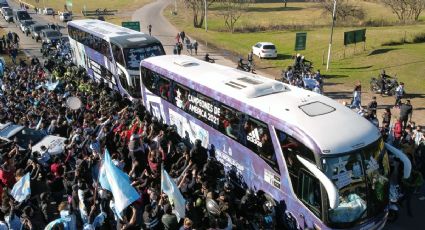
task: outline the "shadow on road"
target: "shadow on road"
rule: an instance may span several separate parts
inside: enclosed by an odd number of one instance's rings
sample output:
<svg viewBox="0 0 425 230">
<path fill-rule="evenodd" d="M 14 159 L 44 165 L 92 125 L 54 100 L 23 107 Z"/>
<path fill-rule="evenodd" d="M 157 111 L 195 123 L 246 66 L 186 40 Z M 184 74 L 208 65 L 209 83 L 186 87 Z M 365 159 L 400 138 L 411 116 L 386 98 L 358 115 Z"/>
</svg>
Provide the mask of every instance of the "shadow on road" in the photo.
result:
<svg viewBox="0 0 425 230">
<path fill-rule="evenodd" d="M 327 96 L 331 98 L 336 100 L 341 99 L 351 99 L 352 97 L 352 92 L 348 91 L 342 91 L 340 92 L 325 92 L 325 96 Z"/>
<path fill-rule="evenodd" d="M 417 93 L 407 93 L 405 96 L 405 98 L 425 98 L 425 94 Z"/>
<path fill-rule="evenodd" d="M 350 76 L 346 75 L 327 75 L 329 74 L 325 75 L 324 76 L 325 79 L 329 79 L 336 78 L 334 79 L 341 78 L 345 78 Z"/>
</svg>

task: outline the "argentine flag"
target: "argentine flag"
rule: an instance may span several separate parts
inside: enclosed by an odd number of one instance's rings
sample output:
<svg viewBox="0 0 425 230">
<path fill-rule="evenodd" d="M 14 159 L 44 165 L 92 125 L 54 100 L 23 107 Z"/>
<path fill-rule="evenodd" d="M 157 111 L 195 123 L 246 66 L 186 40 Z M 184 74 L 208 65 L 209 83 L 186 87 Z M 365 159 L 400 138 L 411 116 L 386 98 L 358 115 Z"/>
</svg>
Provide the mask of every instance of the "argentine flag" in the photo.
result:
<svg viewBox="0 0 425 230">
<path fill-rule="evenodd" d="M 162 190 L 168 197 L 170 201 L 174 206 L 175 210 L 175 213 L 178 219 L 184 218 L 185 216 L 185 202 L 186 202 L 181 193 L 179 189 L 174 181 L 169 175 L 164 168 L 163 170 L 162 168 L 161 181 L 161 186 Z"/>
<path fill-rule="evenodd" d="M 134 187 L 132 187 L 128 175 L 122 171 L 116 166 L 113 163 L 107 150 L 105 150 L 103 162 L 99 175 L 99 182 L 102 188 L 112 192 L 114 199 L 115 206 L 118 213 L 120 213 L 127 207 L 132 203 L 140 198 L 140 196 Z"/>
<path fill-rule="evenodd" d="M 21 202 L 25 200 L 31 193 L 30 184 L 30 173 L 26 173 L 18 182 L 16 182 L 12 189 L 11 194 L 16 201 Z"/>
</svg>

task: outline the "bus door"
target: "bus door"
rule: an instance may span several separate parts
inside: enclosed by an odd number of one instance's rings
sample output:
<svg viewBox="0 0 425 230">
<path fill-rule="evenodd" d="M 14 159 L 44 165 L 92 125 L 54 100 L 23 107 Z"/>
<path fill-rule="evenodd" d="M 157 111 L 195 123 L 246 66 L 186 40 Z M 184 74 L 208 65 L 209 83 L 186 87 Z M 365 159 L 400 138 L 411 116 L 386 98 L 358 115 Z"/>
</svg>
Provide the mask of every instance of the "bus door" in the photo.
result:
<svg viewBox="0 0 425 230">
<path fill-rule="evenodd" d="M 124 90 L 126 94 L 127 93 L 130 94 L 129 85 L 125 71 L 125 66 L 123 54 L 122 49 L 119 45 L 116 44 L 111 42 L 110 44 L 111 48 L 112 56 L 112 68 L 115 69 L 115 76 L 117 76 L 117 87 L 121 86 L 122 90 L 119 90 L 121 94 L 125 93 L 121 91 Z"/>
<path fill-rule="evenodd" d="M 320 226 L 320 220 L 322 217 L 322 190 L 320 182 L 302 163 L 299 159 L 300 156 L 313 164 L 316 162 L 314 154 L 309 148 L 293 137 L 286 132 L 275 129 L 286 165 L 289 174 L 287 179 L 289 186 L 284 186 L 283 188 L 288 195 L 293 194 L 293 197 L 289 197 L 285 201 L 287 208 L 284 213 L 285 223 L 289 229 L 296 229 L 298 225 L 302 228 L 307 227 L 314 227 L 311 225 L 316 225 Z"/>
</svg>

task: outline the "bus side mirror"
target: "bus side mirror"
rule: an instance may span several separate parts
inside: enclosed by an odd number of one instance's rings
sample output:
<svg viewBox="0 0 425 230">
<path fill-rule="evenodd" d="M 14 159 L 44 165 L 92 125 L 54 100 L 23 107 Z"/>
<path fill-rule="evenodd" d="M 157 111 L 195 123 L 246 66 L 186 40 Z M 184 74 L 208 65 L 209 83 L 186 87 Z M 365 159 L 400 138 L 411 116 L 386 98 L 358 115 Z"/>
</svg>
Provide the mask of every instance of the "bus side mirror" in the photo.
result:
<svg viewBox="0 0 425 230">
<path fill-rule="evenodd" d="M 324 187 L 327 193 L 329 201 L 330 209 L 334 209 L 339 206 L 339 194 L 338 190 L 332 181 L 319 169 L 313 164 L 299 155 L 296 155 L 297 159 L 318 179 Z"/>
<path fill-rule="evenodd" d="M 404 152 L 400 150 L 391 145 L 392 144 L 385 143 L 385 148 L 390 152 L 402 162 L 404 166 L 403 169 L 404 169 L 403 174 L 403 178 L 407 179 L 408 177 L 409 179 L 410 175 L 412 167 L 410 159 L 408 158 L 406 154 L 402 153 Z"/>
</svg>

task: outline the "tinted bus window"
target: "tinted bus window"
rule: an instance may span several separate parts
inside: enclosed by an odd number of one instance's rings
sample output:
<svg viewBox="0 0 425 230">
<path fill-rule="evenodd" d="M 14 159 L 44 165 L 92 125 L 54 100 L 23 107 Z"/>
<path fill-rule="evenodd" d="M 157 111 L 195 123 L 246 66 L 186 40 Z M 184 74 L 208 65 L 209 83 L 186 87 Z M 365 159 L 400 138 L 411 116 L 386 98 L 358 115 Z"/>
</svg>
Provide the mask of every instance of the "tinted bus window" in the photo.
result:
<svg viewBox="0 0 425 230">
<path fill-rule="evenodd" d="M 154 44 L 154 45 L 144 47 L 132 48 L 128 48 L 124 49 L 124 54 L 126 65 L 127 68 L 131 70 L 137 70 L 139 69 L 140 61 L 144 59 L 149 57 L 163 55 L 165 54 L 161 46 L 162 45 L 158 45 Z"/>
<path fill-rule="evenodd" d="M 320 184 L 318 180 L 314 177 L 302 169 L 300 172 L 299 178 L 299 190 L 297 193 L 297 195 L 300 199 L 314 214 L 320 218 L 321 214 L 321 199 Z"/>
<path fill-rule="evenodd" d="M 157 89 L 158 75 L 153 73 L 152 72 L 151 70 L 144 68 L 144 72 L 145 72 L 142 78 L 143 83 L 146 88 L 152 93 L 157 94 Z"/>
<path fill-rule="evenodd" d="M 124 61 L 123 54 L 121 48 L 115 44 L 111 43 L 111 46 L 113 54 L 115 61 L 123 66 L 125 66 Z"/>
<path fill-rule="evenodd" d="M 189 102 L 189 98 L 190 90 L 186 87 L 180 84 L 176 83 L 174 87 L 173 96 L 174 96 L 172 102 L 174 105 L 183 110 L 186 112 L 190 112 L 188 111 L 190 103 Z"/>
<path fill-rule="evenodd" d="M 276 129 L 276 132 L 282 152 L 285 159 L 288 170 L 293 188 L 294 191 L 297 192 L 298 175 L 299 169 L 303 167 L 296 157 L 298 155 L 310 161 L 315 162 L 313 152 L 304 145 L 289 135 L 282 131 Z"/>
</svg>

